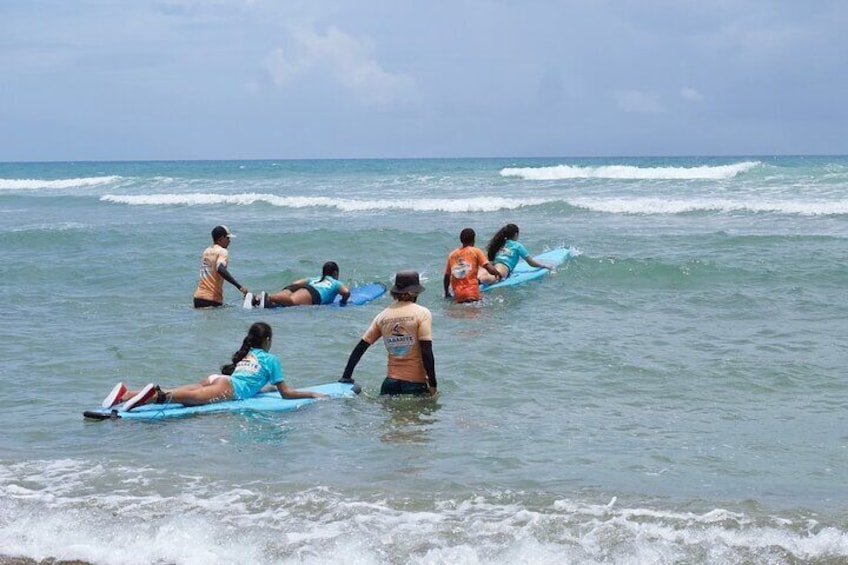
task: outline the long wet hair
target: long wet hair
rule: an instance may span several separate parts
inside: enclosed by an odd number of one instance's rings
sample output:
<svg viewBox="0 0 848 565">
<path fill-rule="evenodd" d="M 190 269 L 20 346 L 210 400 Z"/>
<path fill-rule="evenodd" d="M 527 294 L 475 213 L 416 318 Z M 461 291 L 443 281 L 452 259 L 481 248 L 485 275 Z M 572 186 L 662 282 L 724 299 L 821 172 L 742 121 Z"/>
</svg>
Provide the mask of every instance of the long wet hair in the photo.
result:
<svg viewBox="0 0 848 565">
<path fill-rule="evenodd" d="M 322 276 L 320 280 L 325 280 L 328 276 L 334 278 L 338 278 L 339 272 L 339 267 L 337 263 L 333 261 L 328 261 L 323 264 L 322 271 Z"/>
<path fill-rule="evenodd" d="M 231 363 L 222 366 L 221 373 L 227 375 L 232 375 L 236 366 L 249 352 L 251 348 L 262 348 L 266 339 L 272 337 L 272 329 L 270 325 L 264 322 L 256 322 L 250 326 L 247 336 L 244 339 L 240 349 L 233 354 Z"/>
<path fill-rule="evenodd" d="M 398 301 L 403 302 L 417 302 L 418 294 L 403 292 L 389 291 L 392 298 Z"/>
<path fill-rule="evenodd" d="M 519 234 L 519 229 L 517 225 L 511 223 L 504 226 L 493 236 L 488 245 L 487 250 L 488 260 L 493 261 L 498 252 L 503 246 L 507 239 L 515 239 Z"/>
</svg>

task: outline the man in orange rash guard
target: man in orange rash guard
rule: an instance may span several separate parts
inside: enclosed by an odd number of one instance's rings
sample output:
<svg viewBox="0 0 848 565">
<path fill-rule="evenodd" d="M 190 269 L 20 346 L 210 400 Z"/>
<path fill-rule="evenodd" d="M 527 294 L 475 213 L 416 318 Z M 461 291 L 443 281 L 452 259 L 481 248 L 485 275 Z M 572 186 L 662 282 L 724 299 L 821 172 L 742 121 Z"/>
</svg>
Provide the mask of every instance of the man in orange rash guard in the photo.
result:
<svg viewBox="0 0 848 565">
<path fill-rule="evenodd" d="M 452 251 L 448 257 L 444 273 L 444 288 L 445 298 L 451 298 L 450 290 L 452 287 L 455 302 L 460 303 L 477 301 L 481 299 L 478 277 L 478 272 L 481 267 L 500 280 L 500 274 L 490 263 L 481 249 L 474 247 L 476 234 L 472 228 L 464 228 L 460 234 L 460 241 L 462 246 Z"/>
</svg>

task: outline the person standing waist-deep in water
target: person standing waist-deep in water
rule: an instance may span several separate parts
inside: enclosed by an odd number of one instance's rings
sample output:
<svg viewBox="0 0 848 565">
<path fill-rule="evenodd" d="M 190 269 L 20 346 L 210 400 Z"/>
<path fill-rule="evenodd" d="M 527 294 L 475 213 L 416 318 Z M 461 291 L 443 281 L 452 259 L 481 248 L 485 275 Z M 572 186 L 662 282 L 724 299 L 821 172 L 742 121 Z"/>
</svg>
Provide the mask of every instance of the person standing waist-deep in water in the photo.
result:
<svg viewBox="0 0 848 565">
<path fill-rule="evenodd" d="M 340 382 L 353 382 L 353 372 L 362 355 L 377 339 L 382 338 L 387 350 L 387 374 L 382 384 L 380 395 L 414 394 L 436 396 L 437 384 L 432 343 L 432 315 L 428 309 L 416 303 L 419 294 L 425 290 L 420 283 L 418 271 L 401 271 L 396 274 L 394 286 L 389 291 L 395 301 L 376 316 L 350 355 Z"/>
<path fill-rule="evenodd" d="M 243 296 L 250 291 L 238 282 L 228 271 L 229 255 L 228 249 L 231 239 L 235 237 L 225 225 L 219 225 L 214 227 L 211 233 L 213 243 L 202 252 L 199 279 L 193 298 L 195 308 L 210 307 L 218 307 L 223 305 L 223 284 L 225 280 L 240 290 Z"/>
<path fill-rule="evenodd" d="M 502 277 L 497 270 L 489 261 L 482 250 L 474 246 L 476 234 L 472 228 L 466 228 L 461 231 L 460 236 L 461 247 L 454 250 L 449 254 L 445 268 L 443 282 L 445 298 L 451 298 L 450 289 L 452 289 L 455 302 L 459 303 L 480 301 L 481 297 L 478 278 L 479 269 L 485 270 L 498 280 Z"/>
<path fill-rule="evenodd" d="M 519 236 L 519 227 L 514 224 L 506 224 L 491 239 L 487 248 L 487 256 L 499 273 L 501 280 L 509 277 L 520 259 L 524 259 L 526 263 L 532 267 L 553 270 L 550 266 L 539 262 L 533 259 L 526 248 L 517 241 Z M 481 284 L 493 284 L 500 279 L 481 269 L 478 275 Z"/>
</svg>

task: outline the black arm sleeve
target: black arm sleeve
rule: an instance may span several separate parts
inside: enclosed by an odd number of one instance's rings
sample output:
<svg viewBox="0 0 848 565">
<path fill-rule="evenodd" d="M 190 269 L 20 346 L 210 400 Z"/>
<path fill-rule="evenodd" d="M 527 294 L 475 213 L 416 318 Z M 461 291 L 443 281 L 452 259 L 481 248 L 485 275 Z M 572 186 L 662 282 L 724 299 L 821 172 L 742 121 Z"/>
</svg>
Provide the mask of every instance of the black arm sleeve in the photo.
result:
<svg viewBox="0 0 848 565">
<path fill-rule="evenodd" d="M 229 272 L 226 266 L 220 263 L 217 268 L 217 272 L 227 281 L 235 286 L 240 289 L 242 287 L 236 280 Z"/>
<path fill-rule="evenodd" d="M 432 341 L 421 341 L 420 344 L 423 363 L 428 379 L 428 383 L 431 388 L 437 388 L 437 384 L 435 368 L 435 364 L 432 346 Z"/>
<path fill-rule="evenodd" d="M 342 377 L 339 382 L 353 382 L 352 374 L 355 368 L 362 356 L 368 348 L 370 344 L 364 340 L 360 340 L 353 350 L 350 355 Z"/>
</svg>

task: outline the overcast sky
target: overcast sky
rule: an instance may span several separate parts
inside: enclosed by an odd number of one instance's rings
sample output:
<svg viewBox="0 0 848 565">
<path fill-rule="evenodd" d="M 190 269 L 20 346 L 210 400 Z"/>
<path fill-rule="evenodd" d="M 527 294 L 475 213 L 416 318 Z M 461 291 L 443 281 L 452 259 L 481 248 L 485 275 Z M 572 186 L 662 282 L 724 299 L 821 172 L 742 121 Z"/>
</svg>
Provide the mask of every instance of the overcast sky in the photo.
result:
<svg viewBox="0 0 848 565">
<path fill-rule="evenodd" d="M 0 161 L 51 160 L 405 157 L 834 154 L 848 154 L 848 0 L 419 0 L 0 0 Z"/>
</svg>

